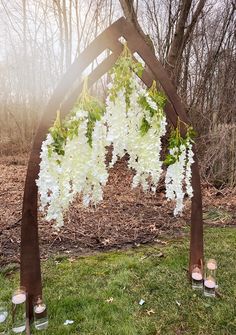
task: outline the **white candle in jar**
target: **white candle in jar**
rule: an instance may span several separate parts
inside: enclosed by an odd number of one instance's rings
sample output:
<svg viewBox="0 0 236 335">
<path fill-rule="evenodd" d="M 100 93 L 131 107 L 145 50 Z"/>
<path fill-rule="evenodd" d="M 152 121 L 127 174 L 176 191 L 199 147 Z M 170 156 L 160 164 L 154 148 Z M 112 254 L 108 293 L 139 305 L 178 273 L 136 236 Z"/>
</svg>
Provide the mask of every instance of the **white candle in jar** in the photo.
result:
<svg viewBox="0 0 236 335">
<path fill-rule="evenodd" d="M 25 302 L 26 300 L 26 294 L 24 293 L 18 293 L 20 294 L 13 295 L 12 300 L 13 303 L 16 304 L 20 304 Z"/>
<path fill-rule="evenodd" d="M 47 307 L 43 304 L 38 304 L 40 305 L 36 305 L 34 309 L 35 313 L 39 314 L 44 312 L 46 308 Z"/>
<path fill-rule="evenodd" d="M 215 260 L 209 260 L 207 263 L 207 268 L 210 270 L 216 270 L 217 266 L 217 264 Z"/>
<path fill-rule="evenodd" d="M 210 289 L 216 288 L 215 287 L 215 281 L 212 279 L 206 279 L 204 282 L 205 287 L 206 287 Z"/>
<path fill-rule="evenodd" d="M 8 314 L 5 310 L 4 312 L 0 312 L 0 323 L 3 323 L 6 319 L 8 315 Z"/>
<path fill-rule="evenodd" d="M 203 279 L 202 274 L 198 272 L 193 272 L 192 275 L 192 279 L 199 281 Z"/>
</svg>

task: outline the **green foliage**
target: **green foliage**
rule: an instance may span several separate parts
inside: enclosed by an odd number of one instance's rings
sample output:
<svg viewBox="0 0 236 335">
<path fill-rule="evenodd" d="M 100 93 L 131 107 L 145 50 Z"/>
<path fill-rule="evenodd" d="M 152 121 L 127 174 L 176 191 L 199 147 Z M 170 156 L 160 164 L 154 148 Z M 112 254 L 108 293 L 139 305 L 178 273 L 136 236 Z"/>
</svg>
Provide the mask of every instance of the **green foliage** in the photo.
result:
<svg viewBox="0 0 236 335">
<path fill-rule="evenodd" d="M 89 145 L 92 146 L 92 134 L 96 121 L 100 120 L 105 111 L 104 106 L 95 98 L 89 95 L 87 85 L 87 80 L 85 80 L 83 90 L 77 102 L 69 115 L 65 120 L 61 121 L 59 111 L 54 124 L 49 130 L 54 142 L 48 147 L 49 157 L 54 152 L 61 156 L 65 155 L 65 146 L 68 137 L 71 140 L 78 135 L 81 120 L 75 118 L 77 110 L 81 110 L 88 111 L 87 137 Z M 126 45 L 121 55 L 112 70 L 113 84 L 109 91 L 110 97 L 112 101 L 115 101 L 118 92 L 123 88 L 125 92 L 126 107 L 130 108 L 130 96 L 132 92 L 132 81 L 133 72 L 141 78 L 143 71 L 143 67 L 141 63 L 134 61 L 132 54 Z M 166 98 L 163 93 L 157 91 L 155 81 L 152 86 L 148 91 L 148 95 L 157 105 L 157 110 L 151 107 L 148 103 L 146 96 L 140 96 L 139 101 L 140 106 L 150 114 L 150 117 L 157 117 L 157 119 L 163 117 L 163 109 L 166 102 Z M 148 120 L 144 116 L 140 129 L 142 135 L 144 136 L 150 128 Z M 60 159 L 58 159 L 58 163 L 60 164 Z"/>
<path fill-rule="evenodd" d="M 164 164 L 168 166 L 175 163 L 175 162 L 179 160 L 180 155 L 182 154 L 182 150 L 181 147 L 187 147 L 189 143 L 194 143 L 194 139 L 196 135 L 196 133 L 193 128 L 193 127 L 186 124 L 178 119 L 178 121 L 176 129 L 172 129 L 169 140 L 168 142 L 169 142 L 168 148 L 169 150 L 174 149 L 174 152 L 170 153 L 167 154 L 165 160 L 164 159 Z M 180 123 L 184 124 L 186 128 L 186 133 L 185 137 L 181 136 L 180 129 Z"/>
<path fill-rule="evenodd" d="M 66 129 L 61 122 L 60 116 L 60 112 L 58 110 L 56 119 L 53 126 L 53 127 L 50 128 L 49 131 L 53 139 L 53 143 L 49 146 L 49 156 L 54 152 L 58 154 L 63 156 L 65 152 L 64 151 L 64 146 L 66 141 L 67 135 L 67 131 Z"/>
<path fill-rule="evenodd" d="M 215 207 L 209 207 L 203 214 L 203 218 L 206 223 L 214 223 L 218 224 L 220 222 L 222 223 L 231 222 L 233 218 L 233 215 L 229 212 L 221 208 Z"/>
<path fill-rule="evenodd" d="M 57 153 L 59 156 L 63 156 L 65 153 L 64 149 L 68 138 L 71 140 L 76 136 L 78 136 L 79 128 L 81 123 L 81 119 L 77 119 L 75 118 L 77 110 L 83 110 L 88 112 L 88 116 L 87 135 L 89 145 L 92 146 L 92 134 L 96 121 L 99 121 L 104 113 L 105 109 L 103 104 L 95 98 L 88 94 L 87 84 L 85 80 L 84 87 L 82 93 L 77 102 L 68 116 L 62 121 L 60 117 L 60 111 L 57 112 L 57 117 L 54 123 L 53 127 L 50 128 L 49 131 L 53 139 L 53 143 L 48 147 L 49 157 L 51 156 L 53 152 Z M 60 164 L 60 160 L 58 158 L 58 164 Z"/>
<path fill-rule="evenodd" d="M 140 128 L 141 135 L 143 136 L 147 133 L 151 126 L 150 125 L 146 119 L 147 118 L 143 118 L 142 121 Z"/>
<path fill-rule="evenodd" d="M 96 121 L 100 121 L 101 119 L 101 117 L 104 113 L 104 107 L 101 106 L 96 100 L 92 99 L 89 102 L 88 110 L 90 111 L 89 114 L 88 120 L 87 133 L 88 141 L 91 147 L 92 147 L 92 135 L 93 131 Z"/>
<path fill-rule="evenodd" d="M 93 131 L 96 121 L 100 121 L 102 116 L 105 112 L 105 108 L 103 104 L 97 99 L 96 98 L 89 95 L 87 89 L 83 90 L 82 94 L 72 111 L 69 117 L 75 116 L 77 111 L 80 110 L 84 110 L 90 112 L 88 113 L 87 136 L 89 145 L 92 147 L 92 135 Z M 77 131 L 76 135 L 78 135 L 78 129 L 77 127 Z M 68 129 L 70 129 L 70 121 Z M 73 135 L 72 133 L 72 137 L 73 139 Z"/>
<path fill-rule="evenodd" d="M 177 160 L 177 159 L 174 155 L 170 154 L 167 154 L 165 160 L 164 159 L 164 164 L 168 166 L 174 164 Z"/>
<path fill-rule="evenodd" d="M 163 117 L 163 110 L 167 100 L 165 94 L 157 90 L 156 86 L 156 82 L 154 80 L 153 84 L 147 93 L 149 97 L 153 100 L 157 107 L 157 109 L 154 108 L 148 103 L 147 98 L 145 95 L 141 95 L 138 102 L 141 107 L 149 113 L 150 117 L 154 117 L 155 116 L 160 121 Z M 143 137 L 146 133 L 147 133 L 150 128 L 151 127 L 146 118 L 143 118 L 140 130 Z"/>
<path fill-rule="evenodd" d="M 132 77 L 134 73 L 141 78 L 144 69 L 142 63 L 134 61 L 132 54 L 126 44 L 122 53 L 112 70 L 111 75 L 113 79 L 113 84 L 109 91 L 111 101 L 116 102 L 117 94 L 120 90 L 124 89 L 126 105 L 128 109 L 130 106 L 130 96 L 132 92 Z M 156 83 L 154 82 L 152 86 L 148 91 L 148 96 L 154 101 L 158 107 L 158 110 L 151 107 L 148 103 L 146 96 L 141 95 L 138 102 L 143 109 L 149 112 L 151 117 L 157 116 L 162 117 L 163 113 L 163 109 L 166 102 L 166 98 L 164 94 L 156 90 Z M 140 130 L 143 137 L 151 127 L 147 119 L 148 118 L 143 118 Z"/>
<path fill-rule="evenodd" d="M 59 258 L 55 256 L 42 264 L 44 283 L 44 297 L 48 307 L 49 327 L 46 331 L 41 331 L 41 335 L 63 335 L 67 334 L 94 335 L 172 335 L 181 333 L 190 335 L 205 334 L 212 335 L 219 334 L 236 334 L 235 303 L 236 285 L 235 281 L 236 273 L 235 261 L 236 257 L 235 240 L 235 228 L 210 228 L 205 230 L 205 240 L 206 244 L 205 253 L 206 259 L 214 256 L 219 264 L 217 275 L 221 297 L 213 298 L 204 297 L 201 292 L 192 290 L 184 269 L 188 267 L 188 253 L 189 243 L 188 238 L 183 238 L 172 240 L 165 239 L 166 246 L 158 244 L 124 251 L 104 253 L 92 256 L 74 258 L 67 256 Z M 0 274 L 0 301 L 9 302 L 9 312 L 12 291 L 17 285 L 19 279 L 17 275 L 4 275 Z M 74 324 L 67 326 L 62 325 L 66 319 L 74 320 Z M 144 306 L 139 305 L 140 298 L 145 300 Z M 32 333 L 37 334 L 32 325 Z"/>
<path fill-rule="evenodd" d="M 117 93 L 122 89 L 126 90 L 125 91 L 125 97 L 127 108 L 131 107 L 130 106 L 130 95 L 132 92 L 132 78 L 133 72 L 137 74 L 140 78 L 141 77 L 143 72 L 143 68 L 142 64 L 133 60 L 132 54 L 128 48 L 126 44 L 123 51 L 121 55 L 112 69 L 111 74 L 112 77 L 114 78 L 112 87 L 110 88 L 109 93 L 112 101 L 114 102 L 117 97 Z"/>
<path fill-rule="evenodd" d="M 65 126 L 67 134 L 66 140 L 68 137 L 71 141 L 74 137 L 78 136 L 78 132 L 80 124 L 81 124 L 81 120 L 76 119 L 72 119 L 66 123 Z"/>
<path fill-rule="evenodd" d="M 149 95 L 154 101 L 157 105 L 160 110 L 163 111 L 164 108 L 166 103 L 167 99 L 164 93 L 160 91 L 158 91 L 156 86 L 156 82 L 154 81 L 150 89 L 149 90 Z M 155 110 L 154 111 L 155 113 Z"/>
</svg>

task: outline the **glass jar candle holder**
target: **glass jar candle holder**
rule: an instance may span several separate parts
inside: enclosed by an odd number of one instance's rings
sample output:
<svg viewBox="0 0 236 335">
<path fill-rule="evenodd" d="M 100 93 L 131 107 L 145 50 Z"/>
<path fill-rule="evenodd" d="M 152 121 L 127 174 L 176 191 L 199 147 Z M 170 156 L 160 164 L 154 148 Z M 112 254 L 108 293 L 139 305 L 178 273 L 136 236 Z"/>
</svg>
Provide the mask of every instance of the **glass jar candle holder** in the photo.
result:
<svg viewBox="0 0 236 335">
<path fill-rule="evenodd" d="M 193 268 L 191 275 L 192 279 L 192 288 L 198 290 L 202 290 L 203 288 L 203 275 L 201 270 L 198 265 L 194 265 Z"/>
<path fill-rule="evenodd" d="M 0 301 L 0 334 L 4 334 L 6 333 L 7 325 L 7 321 L 8 313 L 7 304 L 5 303 L 1 303 Z"/>
<path fill-rule="evenodd" d="M 206 270 L 204 282 L 204 295 L 210 297 L 215 297 L 216 283 L 216 276 L 217 262 L 213 259 L 209 259 L 206 265 Z"/>
<path fill-rule="evenodd" d="M 43 330 L 47 328 L 48 326 L 47 308 L 45 304 L 44 304 L 41 296 L 38 296 L 35 301 L 34 308 L 34 325 L 37 330 Z"/>
<path fill-rule="evenodd" d="M 26 301 L 27 297 L 26 292 L 24 287 L 21 287 L 15 291 L 14 292 L 12 296 L 12 331 L 15 333 L 21 333 L 25 331 L 26 327 Z"/>
</svg>

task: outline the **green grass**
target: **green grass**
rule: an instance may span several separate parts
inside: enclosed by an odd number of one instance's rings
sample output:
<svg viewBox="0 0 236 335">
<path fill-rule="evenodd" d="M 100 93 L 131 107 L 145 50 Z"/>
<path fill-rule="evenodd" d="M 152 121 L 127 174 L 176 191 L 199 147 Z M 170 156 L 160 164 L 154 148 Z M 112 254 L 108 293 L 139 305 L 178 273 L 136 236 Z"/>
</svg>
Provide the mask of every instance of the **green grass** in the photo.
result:
<svg viewBox="0 0 236 335">
<path fill-rule="evenodd" d="M 187 278 L 185 269 L 188 265 L 188 239 L 181 239 L 169 241 L 167 245 L 162 247 L 158 245 L 143 247 L 127 251 L 112 252 L 99 254 L 95 256 L 81 257 L 71 262 L 65 257 L 54 257 L 43 264 L 44 293 L 48 308 L 49 322 L 49 327 L 47 331 L 38 333 L 51 335 L 79 334 L 84 335 L 164 335 L 179 334 L 208 335 L 214 334 L 231 335 L 236 335 L 236 230 L 232 228 L 208 228 L 205 232 L 206 257 L 213 257 L 217 259 L 219 267 L 218 274 L 219 291 L 222 297 L 213 299 L 204 297 L 201 293 L 192 290 Z M 18 283 L 18 274 L 9 274 L 5 270 L 4 274 L 0 274 L 0 300 L 9 301 L 13 287 Z M 74 324 L 67 326 L 62 325 L 66 319 L 74 320 Z M 139 303 L 140 299 L 146 300 L 142 307 Z M 113 298 L 113 302 L 107 302 L 109 298 Z M 159 257 L 161 251 L 165 257 Z M 34 329 L 33 334 L 37 333 Z"/>
<path fill-rule="evenodd" d="M 219 223 L 219 222 L 223 223 L 227 221 L 231 221 L 233 216 L 231 212 L 230 214 L 229 212 L 219 208 L 215 207 L 210 207 L 207 211 L 203 213 L 203 218 L 206 223 Z"/>
</svg>

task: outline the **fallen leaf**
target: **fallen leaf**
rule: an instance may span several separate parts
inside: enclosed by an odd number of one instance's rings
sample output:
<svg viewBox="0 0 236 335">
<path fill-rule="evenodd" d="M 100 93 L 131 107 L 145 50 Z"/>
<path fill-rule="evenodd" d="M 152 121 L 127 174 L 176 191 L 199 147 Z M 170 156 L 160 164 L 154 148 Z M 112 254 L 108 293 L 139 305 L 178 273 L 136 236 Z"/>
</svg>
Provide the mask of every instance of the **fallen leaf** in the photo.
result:
<svg viewBox="0 0 236 335">
<path fill-rule="evenodd" d="M 155 239 L 154 241 L 163 245 L 167 245 L 169 243 L 167 241 L 163 241 L 159 239 Z"/>
<path fill-rule="evenodd" d="M 110 298 L 106 300 L 106 302 L 111 303 L 112 303 L 114 299 L 115 298 L 111 297 Z"/>
<path fill-rule="evenodd" d="M 75 258 L 72 257 L 67 260 L 72 263 L 73 262 L 75 261 Z"/>
<path fill-rule="evenodd" d="M 139 301 L 139 305 L 141 305 L 142 306 L 145 302 L 146 301 L 142 299 Z"/>
<path fill-rule="evenodd" d="M 72 320 L 66 320 L 64 323 L 64 325 L 69 325 L 74 323 L 74 321 Z"/>
</svg>

